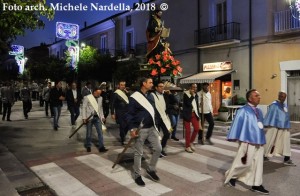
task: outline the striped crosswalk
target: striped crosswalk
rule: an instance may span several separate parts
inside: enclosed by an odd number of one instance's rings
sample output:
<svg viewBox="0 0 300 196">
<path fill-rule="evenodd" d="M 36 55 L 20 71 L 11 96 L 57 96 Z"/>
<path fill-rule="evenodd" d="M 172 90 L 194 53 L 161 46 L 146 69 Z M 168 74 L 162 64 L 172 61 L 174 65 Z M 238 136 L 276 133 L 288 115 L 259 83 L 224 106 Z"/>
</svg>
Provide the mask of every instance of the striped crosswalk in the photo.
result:
<svg viewBox="0 0 300 196">
<path fill-rule="evenodd" d="M 146 184 L 145 188 L 136 185 L 132 177 L 132 173 L 131 169 L 132 163 L 123 165 L 118 165 L 113 169 L 111 168 L 116 155 L 122 151 L 121 147 L 108 152 L 106 156 L 97 154 L 89 154 L 68 158 L 63 162 L 56 161 L 31 167 L 32 170 L 52 189 L 59 195 L 108 195 L 106 191 L 105 193 L 99 191 L 101 187 L 97 187 L 97 180 L 108 179 L 112 182 L 107 182 L 104 186 L 120 187 L 120 190 L 128 191 L 127 195 L 145 195 L 149 196 L 168 194 L 172 194 L 177 188 L 176 182 L 180 179 L 180 183 L 196 186 L 200 183 L 207 183 L 214 180 L 213 172 L 218 172 L 219 176 L 223 176 L 224 172 L 229 168 L 236 153 L 237 143 L 228 142 L 222 137 L 215 137 L 212 141 L 216 144 L 212 146 L 208 145 L 196 145 L 196 153 L 188 153 L 184 151 L 184 140 L 177 143 L 171 142 L 167 148 L 168 156 L 159 160 L 157 166 L 158 173 L 162 178 L 161 182 L 157 183 L 150 180 L 145 172 L 142 172 L 143 178 Z M 90 168 L 86 175 L 95 175 L 104 176 L 93 180 L 96 182 L 86 181 L 79 177 L 81 174 L 75 175 L 73 170 L 72 162 L 76 163 L 78 168 Z M 215 169 L 207 171 L 203 165 L 215 168 Z M 300 153 L 298 149 L 293 149 L 292 153 Z M 134 149 L 129 149 L 128 152 L 132 153 Z M 165 181 L 164 177 L 170 179 Z M 187 192 L 192 192 L 192 189 Z"/>
</svg>

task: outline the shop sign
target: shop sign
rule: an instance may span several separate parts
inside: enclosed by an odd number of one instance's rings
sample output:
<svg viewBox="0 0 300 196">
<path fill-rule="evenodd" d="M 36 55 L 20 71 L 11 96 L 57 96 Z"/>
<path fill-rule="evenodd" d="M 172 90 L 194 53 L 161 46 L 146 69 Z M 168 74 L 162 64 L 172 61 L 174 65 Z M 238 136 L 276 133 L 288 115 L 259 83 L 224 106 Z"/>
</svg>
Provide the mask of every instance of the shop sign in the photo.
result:
<svg viewBox="0 0 300 196">
<path fill-rule="evenodd" d="M 232 65 L 231 61 L 223 61 L 225 62 L 220 62 L 208 63 L 204 63 L 203 66 L 203 71 L 219 71 L 230 70 L 232 69 Z"/>
</svg>

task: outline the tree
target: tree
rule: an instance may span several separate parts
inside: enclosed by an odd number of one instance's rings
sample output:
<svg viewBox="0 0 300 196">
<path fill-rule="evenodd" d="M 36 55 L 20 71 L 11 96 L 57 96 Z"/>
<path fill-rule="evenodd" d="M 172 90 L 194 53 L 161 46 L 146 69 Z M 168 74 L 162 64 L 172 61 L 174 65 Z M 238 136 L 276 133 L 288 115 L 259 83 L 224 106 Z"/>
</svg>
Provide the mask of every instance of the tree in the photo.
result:
<svg viewBox="0 0 300 196">
<path fill-rule="evenodd" d="M 9 0 L 11 1 L 4 0 L 0 0 L 1 6 L 2 6 L 0 14 L 0 54 L 6 53 L 11 42 L 15 40 L 17 36 L 25 34 L 26 29 L 34 30 L 38 28 L 43 28 L 45 24 L 44 23 L 41 18 L 41 16 L 45 16 L 48 20 L 52 20 L 54 16 L 54 10 L 50 9 L 50 7 L 46 6 L 46 0 Z M 29 7 L 25 6 L 33 6 L 36 5 L 40 5 L 40 7 L 44 7 L 44 9 L 39 9 L 34 11 L 24 10 Z M 15 10 L 18 8 L 23 10 Z"/>
</svg>

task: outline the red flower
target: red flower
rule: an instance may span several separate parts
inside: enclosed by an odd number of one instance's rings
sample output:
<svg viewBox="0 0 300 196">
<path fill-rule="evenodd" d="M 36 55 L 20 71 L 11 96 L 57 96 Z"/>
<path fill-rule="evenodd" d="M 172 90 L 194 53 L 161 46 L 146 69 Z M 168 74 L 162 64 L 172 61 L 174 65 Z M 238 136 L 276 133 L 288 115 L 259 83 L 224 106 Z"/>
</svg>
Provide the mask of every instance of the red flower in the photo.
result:
<svg viewBox="0 0 300 196">
<path fill-rule="evenodd" d="M 179 66 L 177 66 L 176 69 L 180 72 L 182 72 L 182 68 Z"/>
<path fill-rule="evenodd" d="M 162 52 L 163 55 L 167 55 L 168 53 L 168 51 L 166 50 Z"/>
<path fill-rule="evenodd" d="M 150 63 L 148 64 L 155 64 L 154 60 L 151 58 L 150 58 L 148 62 Z"/>
<path fill-rule="evenodd" d="M 170 66 L 170 64 L 166 64 L 166 66 L 164 67 L 169 68 Z"/>
<path fill-rule="evenodd" d="M 160 67 L 162 66 L 161 63 L 161 61 L 159 61 L 155 63 Z"/>
<path fill-rule="evenodd" d="M 172 73 L 173 73 L 174 77 L 175 76 L 179 73 L 178 72 L 175 68 Z"/>
<path fill-rule="evenodd" d="M 164 62 L 168 61 L 168 56 L 166 55 L 167 56 L 163 56 L 163 60 Z"/>
<path fill-rule="evenodd" d="M 152 76 L 154 76 L 158 75 L 157 69 L 153 69 L 151 73 Z"/>
<path fill-rule="evenodd" d="M 160 56 L 162 55 L 158 54 L 156 55 L 155 56 L 156 60 L 158 60 L 162 57 Z"/>
<path fill-rule="evenodd" d="M 162 74 L 166 72 L 166 69 L 165 68 L 161 68 L 161 70 L 160 70 Z"/>
</svg>

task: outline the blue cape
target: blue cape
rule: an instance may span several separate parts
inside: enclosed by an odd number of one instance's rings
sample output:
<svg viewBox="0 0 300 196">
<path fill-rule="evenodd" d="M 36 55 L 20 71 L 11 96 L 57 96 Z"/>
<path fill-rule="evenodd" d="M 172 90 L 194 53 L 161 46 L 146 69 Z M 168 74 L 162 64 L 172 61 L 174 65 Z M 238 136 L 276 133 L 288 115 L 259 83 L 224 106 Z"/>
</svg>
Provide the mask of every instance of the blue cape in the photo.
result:
<svg viewBox="0 0 300 196">
<path fill-rule="evenodd" d="M 251 107 L 251 106 L 247 104 L 238 110 L 230 129 L 229 134 L 228 132 L 227 139 L 230 141 L 239 141 L 248 143 L 253 144 L 257 144 L 262 145 L 266 143 L 265 136 L 263 129 L 258 127 L 258 122 L 264 123 L 263 122 L 263 115 L 261 110 L 257 108 L 258 112 L 258 117 L 256 117 L 256 113 L 255 112 Z"/>
<path fill-rule="evenodd" d="M 266 126 L 270 126 L 278 128 L 287 129 L 291 128 L 290 121 L 289 113 L 287 112 L 287 108 L 286 104 L 282 104 L 278 101 L 274 101 L 269 107 L 266 115 L 264 121 L 264 125 Z M 284 111 L 284 108 L 286 108 L 286 111 Z"/>
</svg>

